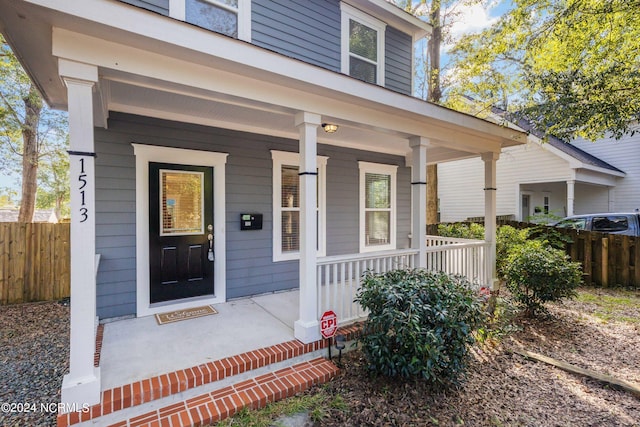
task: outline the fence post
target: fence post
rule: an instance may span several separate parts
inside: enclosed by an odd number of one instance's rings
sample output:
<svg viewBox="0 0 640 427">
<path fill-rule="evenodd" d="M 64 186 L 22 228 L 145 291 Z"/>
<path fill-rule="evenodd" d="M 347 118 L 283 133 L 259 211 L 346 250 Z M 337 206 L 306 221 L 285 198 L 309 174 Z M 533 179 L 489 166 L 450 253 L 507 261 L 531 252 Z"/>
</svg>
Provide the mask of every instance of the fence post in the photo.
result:
<svg viewBox="0 0 640 427">
<path fill-rule="evenodd" d="M 609 265 L 609 240 L 606 236 L 601 239 L 601 282 L 603 287 L 609 287 L 609 277 L 608 273 Z"/>
<path fill-rule="evenodd" d="M 630 270 L 631 266 L 630 251 L 630 244 L 631 236 L 620 236 L 621 240 L 621 252 L 619 269 L 619 280 L 623 286 L 630 286 Z"/>
</svg>

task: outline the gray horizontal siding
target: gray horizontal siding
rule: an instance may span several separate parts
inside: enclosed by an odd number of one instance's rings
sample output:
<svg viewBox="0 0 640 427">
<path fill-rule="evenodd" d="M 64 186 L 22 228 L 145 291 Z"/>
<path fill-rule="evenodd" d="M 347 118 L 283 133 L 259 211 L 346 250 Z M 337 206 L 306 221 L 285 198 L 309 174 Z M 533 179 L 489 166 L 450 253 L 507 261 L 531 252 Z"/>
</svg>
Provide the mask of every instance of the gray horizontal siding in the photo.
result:
<svg viewBox="0 0 640 427">
<path fill-rule="evenodd" d="M 133 5 L 142 8 L 156 12 L 166 16 L 170 15 L 169 14 L 169 0 L 120 0 L 121 2 Z"/>
<path fill-rule="evenodd" d="M 103 318 L 123 316 L 135 313 L 136 272 L 135 263 L 135 161 L 132 146 L 123 144 L 112 144 L 113 140 L 127 136 L 97 128 L 94 131 L 97 157 L 96 156 L 96 250 L 101 256 L 97 280 L 97 305 L 98 315 Z"/>
<path fill-rule="evenodd" d="M 253 0 L 252 5 L 252 43 L 290 57 L 294 58 L 335 71 L 340 71 L 340 13 L 339 0 Z"/>
<path fill-rule="evenodd" d="M 102 255 L 98 277 L 98 313 L 101 318 L 135 314 L 136 273 L 135 256 L 135 160 L 131 142 L 229 153 L 226 168 L 226 193 L 227 298 L 232 298 L 298 287 L 298 261 L 272 262 L 272 163 L 270 150 L 297 152 L 298 142 L 284 139 L 115 113 L 111 113 L 108 130 L 96 128 L 96 174 L 99 178 L 96 183 L 96 218 L 97 252 Z M 409 168 L 403 167 L 404 158 L 330 146 L 318 146 L 318 154 L 329 157 L 327 168 L 327 255 L 357 253 L 359 248 L 359 178 L 358 161 L 363 161 L 398 165 L 398 248 L 408 247 L 410 208 Z M 239 217 L 241 213 L 263 213 L 263 230 L 240 231 Z"/>
<path fill-rule="evenodd" d="M 392 27 L 387 26 L 385 34 L 385 86 L 390 89 L 407 95 L 411 95 L 412 87 L 412 54 L 413 44 L 411 36 L 400 31 Z"/>
</svg>

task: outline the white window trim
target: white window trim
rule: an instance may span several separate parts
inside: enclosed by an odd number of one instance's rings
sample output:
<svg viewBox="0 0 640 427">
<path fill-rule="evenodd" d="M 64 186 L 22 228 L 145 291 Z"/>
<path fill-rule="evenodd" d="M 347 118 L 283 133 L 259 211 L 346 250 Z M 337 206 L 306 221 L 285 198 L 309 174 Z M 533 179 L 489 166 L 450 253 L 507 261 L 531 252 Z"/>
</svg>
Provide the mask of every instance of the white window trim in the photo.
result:
<svg viewBox="0 0 640 427">
<path fill-rule="evenodd" d="M 396 184 L 397 180 L 397 172 L 398 166 L 359 161 L 360 181 L 359 197 L 360 199 L 360 216 L 359 220 L 360 238 L 360 251 L 361 253 L 396 249 L 396 242 L 397 224 L 396 220 L 397 208 Z M 366 232 L 365 228 L 366 218 L 365 214 L 366 178 L 367 173 L 383 174 L 391 176 L 391 197 L 390 232 L 390 243 L 387 245 L 366 246 Z"/>
<path fill-rule="evenodd" d="M 300 155 L 297 153 L 271 150 L 273 165 L 273 196 L 272 200 L 273 210 L 273 262 L 297 260 L 301 257 L 299 251 L 295 252 L 282 252 L 282 220 L 281 194 L 282 178 L 281 176 L 282 166 L 293 166 L 300 167 Z M 326 255 L 326 168 L 328 157 L 322 156 L 316 156 L 318 175 L 318 249 L 317 256 L 321 257 Z"/>
<path fill-rule="evenodd" d="M 244 41 L 251 42 L 251 0 L 238 0 L 238 7 L 237 11 L 238 17 L 238 39 Z M 186 9 L 185 0 L 169 0 L 169 16 L 177 20 L 186 21 Z M 235 12 L 235 9 L 215 0 L 202 0 L 229 11 Z"/>
<path fill-rule="evenodd" d="M 383 86 L 385 83 L 385 32 L 386 24 L 379 20 L 343 2 L 340 3 L 341 11 L 341 72 L 345 74 L 349 75 L 350 54 L 349 49 L 349 21 L 350 19 L 358 22 L 377 31 L 377 80 L 376 84 Z"/>
</svg>

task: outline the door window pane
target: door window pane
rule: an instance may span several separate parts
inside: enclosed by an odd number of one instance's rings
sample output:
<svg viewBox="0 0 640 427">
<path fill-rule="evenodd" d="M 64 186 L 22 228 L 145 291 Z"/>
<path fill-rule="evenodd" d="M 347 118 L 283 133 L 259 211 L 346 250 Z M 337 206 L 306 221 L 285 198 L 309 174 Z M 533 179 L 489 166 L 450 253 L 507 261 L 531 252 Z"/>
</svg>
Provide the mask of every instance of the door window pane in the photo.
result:
<svg viewBox="0 0 640 427">
<path fill-rule="evenodd" d="M 236 38 L 238 37 L 238 4 L 237 0 L 217 0 L 213 1 L 197 0 L 186 0 L 185 7 L 186 17 L 186 21 L 195 25 L 214 31 Z M 219 6 L 211 3 L 219 3 Z"/>
<path fill-rule="evenodd" d="M 161 183 L 160 194 L 161 216 L 160 235 L 204 234 L 203 213 L 204 174 L 200 172 L 195 172 L 168 170 L 160 170 L 160 179 Z"/>
</svg>

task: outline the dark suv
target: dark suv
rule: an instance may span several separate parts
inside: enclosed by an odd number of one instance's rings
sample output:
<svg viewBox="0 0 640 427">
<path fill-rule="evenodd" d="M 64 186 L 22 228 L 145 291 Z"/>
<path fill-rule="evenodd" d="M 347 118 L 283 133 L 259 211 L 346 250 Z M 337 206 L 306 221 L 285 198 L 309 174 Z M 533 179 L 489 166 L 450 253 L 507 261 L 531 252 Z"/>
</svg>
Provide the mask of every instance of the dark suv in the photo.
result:
<svg viewBox="0 0 640 427">
<path fill-rule="evenodd" d="M 594 214 L 576 215 L 565 218 L 554 224 L 556 227 L 565 228 L 570 228 L 574 229 L 635 236 L 640 236 L 640 213 L 601 213 L 599 214 Z"/>
</svg>

